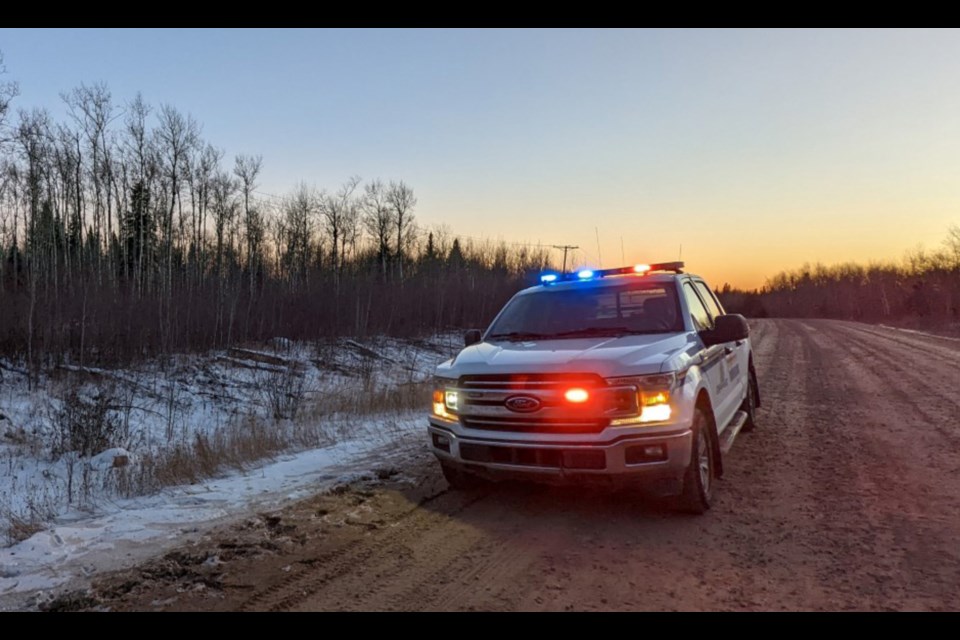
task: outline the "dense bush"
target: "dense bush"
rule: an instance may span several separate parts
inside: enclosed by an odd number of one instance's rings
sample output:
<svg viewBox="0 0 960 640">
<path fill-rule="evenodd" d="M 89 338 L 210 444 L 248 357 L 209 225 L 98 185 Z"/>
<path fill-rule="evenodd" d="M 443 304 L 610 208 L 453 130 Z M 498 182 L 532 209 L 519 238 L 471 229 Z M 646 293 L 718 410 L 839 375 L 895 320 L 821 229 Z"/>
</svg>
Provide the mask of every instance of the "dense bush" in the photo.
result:
<svg viewBox="0 0 960 640">
<path fill-rule="evenodd" d="M 815 317 L 858 320 L 872 322 L 897 321 L 926 326 L 956 327 L 960 322 L 960 227 L 954 227 L 950 231 L 943 250 L 931 252 L 918 251 L 908 255 L 902 264 L 873 264 L 866 266 L 850 263 L 830 266 L 816 265 L 781 273 L 769 279 L 761 289 L 753 291 L 737 290 L 725 285 L 718 292 L 724 305 L 728 310 L 754 317 Z"/>
</svg>

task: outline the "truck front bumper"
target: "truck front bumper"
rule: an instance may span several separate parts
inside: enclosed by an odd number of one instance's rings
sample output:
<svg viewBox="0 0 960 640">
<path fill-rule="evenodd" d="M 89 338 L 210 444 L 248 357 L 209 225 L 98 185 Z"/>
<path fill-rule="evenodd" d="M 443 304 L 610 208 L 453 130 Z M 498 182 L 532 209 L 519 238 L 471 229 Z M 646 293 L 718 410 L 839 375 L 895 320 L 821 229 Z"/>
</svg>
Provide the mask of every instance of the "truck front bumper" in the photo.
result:
<svg viewBox="0 0 960 640">
<path fill-rule="evenodd" d="M 589 484 L 615 487 L 635 485 L 657 495 L 677 495 L 682 489 L 683 478 L 691 460 L 692 431 L 685 427 L 651 433 L 637 432 L 644 429 L 609 430 L 597 435 L 596 440 L 565 440 L 562 435 L 539 434 L 536 440 L 511 438 L 509 433 L 488 432 L 481 437 L 462 433 L 456 424 L 448 424 L 432 419 L 428 428 L 432 450 L 440 462 L 492 480 L 519 479 L 558 484 Z"/>
</svg>

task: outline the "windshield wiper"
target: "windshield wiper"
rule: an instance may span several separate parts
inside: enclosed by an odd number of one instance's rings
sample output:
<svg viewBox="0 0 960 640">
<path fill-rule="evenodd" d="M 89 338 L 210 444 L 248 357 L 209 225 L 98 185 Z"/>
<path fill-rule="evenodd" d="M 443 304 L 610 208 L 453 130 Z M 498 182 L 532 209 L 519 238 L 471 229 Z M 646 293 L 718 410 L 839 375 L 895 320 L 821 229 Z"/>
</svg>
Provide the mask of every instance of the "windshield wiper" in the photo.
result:
<svg viewBox="0 0 960 640">
<path fill-rule="evenodd" d="M 553 334 L 548 337 L 555 338 L 586 337 L 614 335 L 615 336 L 649 334 L 654 333 L 662 333 L 659 331 L 637 330 L 632 330 L 626 327 L 618 326 L 616 327 L 590 327 Z"/>
<path fill-rule="evenodd" d="M 630 333 L 629 329 L 625 327 L 585 327 L 585 328 L 555 333 L 550 337 L 582 337 L 614 335 L 621 334 L 619 335 Z"/>
<path fill-rule="evenodd" d="M 491 339 L 520 340 L 541 339 L 547 337 L 545 334 L 530 332 L 519 332 L 516 331 L 512 332 L 492 334 L 487 338 Z"/>
</svg>

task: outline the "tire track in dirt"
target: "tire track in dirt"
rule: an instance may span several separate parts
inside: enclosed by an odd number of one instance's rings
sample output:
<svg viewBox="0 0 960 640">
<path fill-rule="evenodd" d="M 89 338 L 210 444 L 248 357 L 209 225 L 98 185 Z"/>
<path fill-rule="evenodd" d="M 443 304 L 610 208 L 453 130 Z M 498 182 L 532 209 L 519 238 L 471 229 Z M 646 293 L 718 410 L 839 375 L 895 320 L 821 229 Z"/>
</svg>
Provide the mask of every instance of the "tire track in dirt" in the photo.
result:
<svg viewBox="0 0 960 640">
<path fill-rule="evenodd" d="M 826 456 L 832 449 L 822 447 L 825 437 L 822 425 L 810 419 L 815 412 L 827 371 L 800 323 L 795 321 L 767 321 L 776 340 L 759 341 L 755 355 L 764 407 L 759 412 L 760 428 L 738 439 L 727 460 L 720 504 L 725 507 L 730 499 L 731 514 L 724 513 L 723 528 L 736 557 L 737 578 L 728 575 L 735 586 L 719 608 L 829 609 L 834 601 L 833 559 L 822 551 L 820 525 L 827 514 L 821 496 L 844 473 L 842 464 Z M 827 432 L 826 438 L 838 437 Z"/>
<path fill-rule="evenodd" d="M 880 377 L 884 382 L 882 389 L 873 388 L 874 398 L 882 400 L 892 395 L 897 398 L 897 406 L 891 408 L 897 413 L 902 413 L 906 410 L 925 419 L 926 428 L 921 429 L 924 436 L 930 433 L 930 426 L 954 445 L 960 445 L 960 425 L 950 416 L 960 416 L 960 363 L 956 364 L 948 357 L 938 360 L 923 357 L 908 348 L 900 347 L 895 351 L 878 351 L 864 333 L 845 324 L 833 323 L 823 326 L 826 330 L 824 336 L 834 336 L 830 348 L 845 348 L 854 358 L 846 362 L 850 377 L 863 380 Z M 863 366 L 851 366 L 852 361 Z"/>
<path fill-rule="evenodd" d="M 450 517 L 462 514 L 462 510 L 448 511 L 444 509 L 441 517 L 433 520 L 433 526 L 423 522 L 411 523 L 417 534 L 393 539 L 390 544 L 378 546 L 377 552 L 367 557 L 349 574 L 340 576 L 330 588 L 315 594 L 308 603 L 308 609 L 385 610 L 432 608 L 435 597 L 449 581 L 451 576 L 458 576 L 473 566 L 480 568 L 496 562 L 496 555 L 506 549 L 508 557 L 517 556 L 512 548 L 494 544 L 482 530 L 471 526 L 466 518 Z M 464 509 L 476 505 L 478 501 L 467 504 Z M 300 609 L 297 602 L 290 610 Z"/>
<path fill-rule="evenodd" d="M 389 530 L 358 539 L 344 549 L 321 556 L 304 565 L 302 571 L 263 592 L 256 594 L 245 602 L 239 609 L 248 611 L 257 610 L 279 611 L 292 609 L 318 592 L 329 583 L 353 572 L 359 566 L 373 558 L 392 554 L 392 550 L 421 535 L 423 531 L 433 529 L 446 520 L 486 497 L 490 493 L 473 493 L 467 494 L 444 492 L 422 503 L 419 507 L 408 512 L 406 516 L 394 522 Z"/>
<path fill-rule="evenodd" d="M 831 377 L 831 390 L 824 392 L 837 398 L 831 405 L 838 408 L 835 428 L 850 435 L 847 451 L 855 474 L 845 485 L 835 488 L 846 501 L 846 508 L 832 513 L 828 523 L 836 527 L 844 542 L 855 543 L 844 555 L 849 587 L 845 595 L 850 606 L 855 608 L 865 598 L 884 603 L 883 608 L 933 609 L 955 608 L 960 600 L 956 592 L 958 556 L 955 543 L 960 516 L 956 501 L 960 484 L 954 480 L 957 464 L 952 453 L 945 455 L 944 444 L 955 443 L 957 434 L 934 428 L 956 411 L 956 403 L 948 398 L 945 410 L 935 408 L 941 394 L 932 394 L 923 381 L 909 374 L 904 345 L 881 350 L 850 335 L 860 333 L 841 323 L 817 323 L 808 327 L 819 353 L 843 356 L 834 359 L 837 369 Z M 916 400 L 924 397 L 931 405 L 922 408 Z"/>
<path fill-rule="evenodd" d="M 960 365 L 960 340 L 931 334 L 910 333 L 891 328 L 877 327 L 861 323 L 844 321 L 827 321 L 849 331 L 853 331 L 898 344 L 911 352 L 919 352 L 938 359 L 950 359 L 956 364 Z"/>
</svg>

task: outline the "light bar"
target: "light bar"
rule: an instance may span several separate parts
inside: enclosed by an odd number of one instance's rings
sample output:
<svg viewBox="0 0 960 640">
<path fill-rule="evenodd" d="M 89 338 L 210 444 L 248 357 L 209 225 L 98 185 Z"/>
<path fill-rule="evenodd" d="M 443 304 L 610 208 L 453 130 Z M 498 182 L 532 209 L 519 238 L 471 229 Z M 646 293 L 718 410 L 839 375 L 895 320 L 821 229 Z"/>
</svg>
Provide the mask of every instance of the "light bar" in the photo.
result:
<svg viewBox="0 0 960 640">
<path fill-rule="evenodd" d="M 680 261 L 649 264 L 636 264 L 632 266 L 601 270 L 583 269 L 576 272 L 566 273 L 546 272 L 540 275 L 540 283 L 549 284 L 561 281 L 579 280 L 583 281 L 611 276 L 626 275 L 643 275 L 655 272 L 666 272 L 683 273 L 684 263 Z"/>
</svg>

